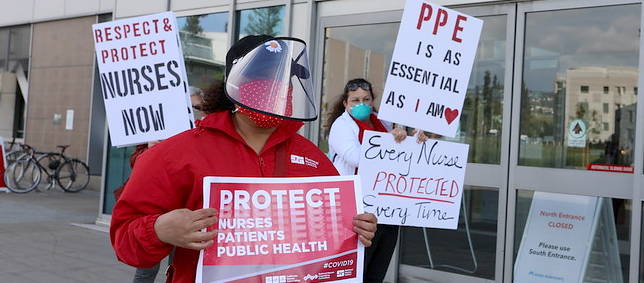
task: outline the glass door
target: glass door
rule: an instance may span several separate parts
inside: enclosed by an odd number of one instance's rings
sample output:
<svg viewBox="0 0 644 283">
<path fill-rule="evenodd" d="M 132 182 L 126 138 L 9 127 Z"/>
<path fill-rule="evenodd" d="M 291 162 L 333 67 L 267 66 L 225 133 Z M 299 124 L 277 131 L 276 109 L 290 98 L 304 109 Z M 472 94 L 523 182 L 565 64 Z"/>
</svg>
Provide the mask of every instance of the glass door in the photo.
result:
<svg viewBox="0 0 644 283">
<path fill-rule="evenodd" d="M 627 282 L 635 273 L 629 272 L 631 257 L 631 227 L 633 187 L 633 175 L 639 71 L 641 4 L 630 1 L 542 1 L 517 4 L 517 31 L 514 86 L 515 98 L 512 103 L 512 126 L 506 243 L 505 282 L 541 282 L 545 280 L 597 282 Z"/>
</svg>

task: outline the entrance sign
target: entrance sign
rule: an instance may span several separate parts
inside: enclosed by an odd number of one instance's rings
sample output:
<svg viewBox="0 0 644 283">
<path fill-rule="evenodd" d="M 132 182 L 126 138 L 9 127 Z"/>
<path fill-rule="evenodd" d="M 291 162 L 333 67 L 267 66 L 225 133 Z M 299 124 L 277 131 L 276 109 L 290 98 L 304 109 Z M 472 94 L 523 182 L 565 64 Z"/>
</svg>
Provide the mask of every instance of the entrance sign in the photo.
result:
<svg viewBox="0 0 644 283">
<path fill-rule="evenodd" d="M 185 70 L 175 16 L 171 11 L 164 13 L 120 20 L 93 25 L 93 33 L 99 70 L 99 74 L 111 140 L 113 146 L 124 146 L 165 139 L 192 127 L 192 119 L 187 98 L 188 92 Z"/>
<path fill-rule="evenodd" d="M 482 27 L 484 21 L 423 0 L 407 0 L 404 10 L 380 106 L 378 117 L 384 120 L 394 122 L 451 137 L 455 136 L 458 126 Z"/>
<path fill-rule="evenodd" d="M 588 262 L 588 258 L 597 226 L 598 213 L 600 212 L 598 197 L 594 197 L 535 192 L 533 198 L 516 260 L 514 274 L 514 281 L 523 283 L 538 282 L 583 282 L 583 278 Z"/>
<path fill-rule="evenodd" d="M 353 229 L 352 218 L 363 211 L 360 202 L 360 184 L 358 176 L 334 176 L 330 177 L 291 178 L 256 178 L 204 177 L 204 208 L 215 208 L 219 211 L 218 225 L 207 229 L 217 228 L 219 232 L 213 246 L 201 251 L 197 271 L 196 282 L 268 282 L 272 283 L 287 282 L 362 282 L 363 258 L 364 248 Z"/>
<path fill-rule="evenodd" d="M 429 140 L 419 145 L 414 138 L 408 138 L 397 144 L 391 134 L 372 131 L 365 131 L 363 141 L 359 166 L 359 173 L 362 183 L 363 202 L 365 211 L 376 215 L 380 224 L 452 229 L 457 229 L 464 184 L 464 179 L 467 162 L 469 145 L 435 140 Z"/>
<path fill-rule="evenodd" d="M 587 127 L 585 122 L 581 119 L 576 119 L 571 121 L 568 127 L 567 143 L 568 147 L 578 147 L 585 148 L 587 139 Z"/>
</svg>

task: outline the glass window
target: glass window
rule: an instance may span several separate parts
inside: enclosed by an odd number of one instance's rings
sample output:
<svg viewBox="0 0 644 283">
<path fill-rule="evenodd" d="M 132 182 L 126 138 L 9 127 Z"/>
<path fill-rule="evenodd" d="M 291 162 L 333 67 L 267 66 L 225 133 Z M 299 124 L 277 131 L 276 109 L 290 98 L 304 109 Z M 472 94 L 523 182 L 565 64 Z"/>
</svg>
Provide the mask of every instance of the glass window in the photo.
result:
<svg viewBox="0 0 644 283">
<path fill-rule="evenodd" d="M 0 74 L 7 72 L 10 74 L 3 75 L 4 84 L 0 92 L 11 90 L 11 93 L 3 94 L 8 99 L 0 99 L 0 109 L 9 110 L 0 112 L 0 129 L 0 135 L 20 138 L 24 138 L 24 122 L 26 107 L 21 86 L 18 82 L 28 80 L 28 76 L 30 51 L 30 42 L 31 28 L 29 25 L 12 27 L 0 28 Z"/>
<path fill-rule="evenodd" d="M 432 229 L 426 229 L 414 227 L 401 227 L 400 250 L 400 282 L 434 282 L 427 273 L 427 269 L 433 269 L 494 280 L 495 275 L 498 207 L 498 189 L 486 187 L 465 186 L 458 230 Z"/>
<path fill-rule="evenodd" d="M 487 16 L 480 18 L 485 21 L 471 75 L 457 137 L 449 140 L 470 144 L 468 162 L 496 164 L 500 163 L 505 66 L 506 30 L 506 16 Z M 364 77 L 373 84 L 376 96 L 376 108 L 378 107 L 395 42 L 399 25 L 398 23 L 379 24 L 326 28 L 325 41 L 321 107 L 321 122 L 319 146 L 324 152 L 328 151 L 327 139 L 328 131 L 332 123 L 329 119 L 347 81 L 354 78 Z"/>
<path fill-rule="evenodd" d="M 0 29 L 0 71 L 2 71 L 6 69 L 7 56 L 9 40 L 9 29 Z"/>
<path fill-rule="evenodd" d="M 589 86 L 584 86 L 582 85 L 580 89 L 580 92 L 583 93 L 588 93 L 589 91 Z"/>
<path fill-rule="evenodd" d="M 9 53 L 9 63 L 8 67 L 10 71 L 18 71 L 18 66 L 20 66 L 25 76 L 27 76 L 29 68 L 30 44 L 31 26 L 21 26 L 19 27 L 11 28 L 9 31 L 10 38 Z"/>
<path fill-rule="evenodd" d="M 609 87 L 608 86 L 604 86 L 603 88 L 603 92 L 604 94 L 608 94 L 609 92 Z"/>
<path fill-rule="evenodd" d="M 319 148 L 324 152 L 328 152 L 328 131 L 332 123 L 329 118 L 342 94 L 346 81 L 356 78 L 364 78 L 371 82 L 375 96 L 375 107 L 377 111 L 384 86 L 386 71 L 390 62 L 399 27 L 399 23 L 384 23 L 382 24 L 358 25 L 354 26 L 326 28 L 325 33 L 325 42 L 321 104 Z"/>
<path fill-rule="evenodd" d="M 607 103 L 603 103 L 603 111 L 604 113 L 608 113 L 609 111 L 609 104 Z"/>
<path fill-rule="evenodd" d="M 213 79 L 223 79 L 225 71 L 225 58 L 228 45 L 228 12 L 214 14 L 179 17 L 177 20 L 180 30 L 180 38 L 183 50 L 185 64 L 189 85 L 205 89 L 211 84 Z"/>
<path fill-rule="evenodd" d="M 470 144 L 468 162 L 475 163 L 499 164 L 501 155 L 504 85 L 506 57 L 506 39 L 507 17 L 502 16 L 494 16 L 478 17 L 485 22 L 481 35 L 464 103 L 460 124 L 460 129 L 455 139 L 447 139 L 453 141 Z"/>
<path fill-rule="evenodd" d="M 105 179 L 105 188 L 103 204 L 103 214 L 112 214 L 113 207 L 115 203 L 114 191 L 120 187 L 123 186 L 129 177 L 131 172 L 130 163 L 130 157 L 136 147 L 124 147 L 122 148 L 112 147 L 109 135 L 108 133 L 107 157 Z"/>
<path fill-rule="evenodd" d="M 242 10 L 237 12 L 236 34 L 235 39 L 237 40 L 248 35 L 253 35 L 266 34 L 274 36 L 285 35 L 285 27 L 283 19 L 285 18 L 285 6 L 276 6 L 252 9 Z"/>
<path fill-rule="evenodd" d="M 636 126 L 623 116 L 626 112 L 635 110 L 636 95 L 624 90 L 637 88 L 638 79 L 640 10 L 640 4 L 527 13 L 526 19 L 521 108 L 519 165 L 584 169 L 590 164 L 632 165 L 633 140 L 627 137 L 627 130 Z M 616 92 L 605 95 L 589 94 L 581 95 L 584 85 L 591 89 L 607 86 L 615 86 Z M 618 106 L 607 113 L 602 112 L 603 102 Z M 609 38 L 619 38 L 620 45 Z M 603 123 L 609 123 L 606 128 Z"/>
<path fill-rule="evenodd" d="M 641 244 L 640 257 L 640 283 L 644 283 L 644 236 L 644 229 L 642 229 L 641 235 L 640 246 Z M 644 227 L 644 205 L 643 203 L 642 218 L 642 227 Z"/>
<path fill-rule="evenodd" d="M 611 198 L 548 193 L 525 190 L 518 190 L 516 207 L 514 253 L 514 282 L 539 282 L 540 277 L 551 279 L 542 281 L 577 282 L 629 282 L 630 246 L 630 234 L 631 200 Z M 587 261 L 587 267 L 584 274 L 582 267 Z"/>
</svg>

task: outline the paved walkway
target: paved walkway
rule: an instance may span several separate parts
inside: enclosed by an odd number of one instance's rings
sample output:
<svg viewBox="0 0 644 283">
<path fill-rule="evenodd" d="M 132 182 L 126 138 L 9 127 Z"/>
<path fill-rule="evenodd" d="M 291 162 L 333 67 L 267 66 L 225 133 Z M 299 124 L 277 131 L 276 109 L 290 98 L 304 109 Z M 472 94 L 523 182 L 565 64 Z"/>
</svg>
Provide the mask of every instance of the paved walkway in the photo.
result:
<svg viewBox="0 0 644 283">
<path fill-rule="evenodd" d="M 100 197 L 96 190 L 88 190 L 75 194 L 63 193 L 60 189 L 44 192 L 33 192 L 25 194 L 0 193 L 0 281 L 16 283 L 51 282 L 55 283 L 98 282 L 131 282 L 135 269 L 117 261 L 111 247 L 106 227 L 94 226 L 104 231 L 86 228 L 92 226 L 97 217 Z M 155 282 L 164 282 L 164 277 L 161 271 Z"/>
</svg>

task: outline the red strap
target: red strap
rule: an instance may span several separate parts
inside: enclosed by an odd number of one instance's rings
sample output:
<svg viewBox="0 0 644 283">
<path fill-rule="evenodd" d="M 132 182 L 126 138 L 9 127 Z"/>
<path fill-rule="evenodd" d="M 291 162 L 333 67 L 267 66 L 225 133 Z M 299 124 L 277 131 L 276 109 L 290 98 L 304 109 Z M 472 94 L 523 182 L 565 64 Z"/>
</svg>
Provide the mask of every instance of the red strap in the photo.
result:
<svg viewBox="0 0 644 283">
<path fill-rule="evenodd" d="M 371 114 L 369 118 L 372 124 L 373 124 L 373 128 L 368 124 L 362 121 L 356 119 L 352 117 L 352 118 L 356 123 L 359 127 L 359 133 L 358 137 L 361 144 L 365 130 L 369 130 L 381 132 L 387 132 L 387 130 L 381 122 L 375 115 Z"/>
</svg>

